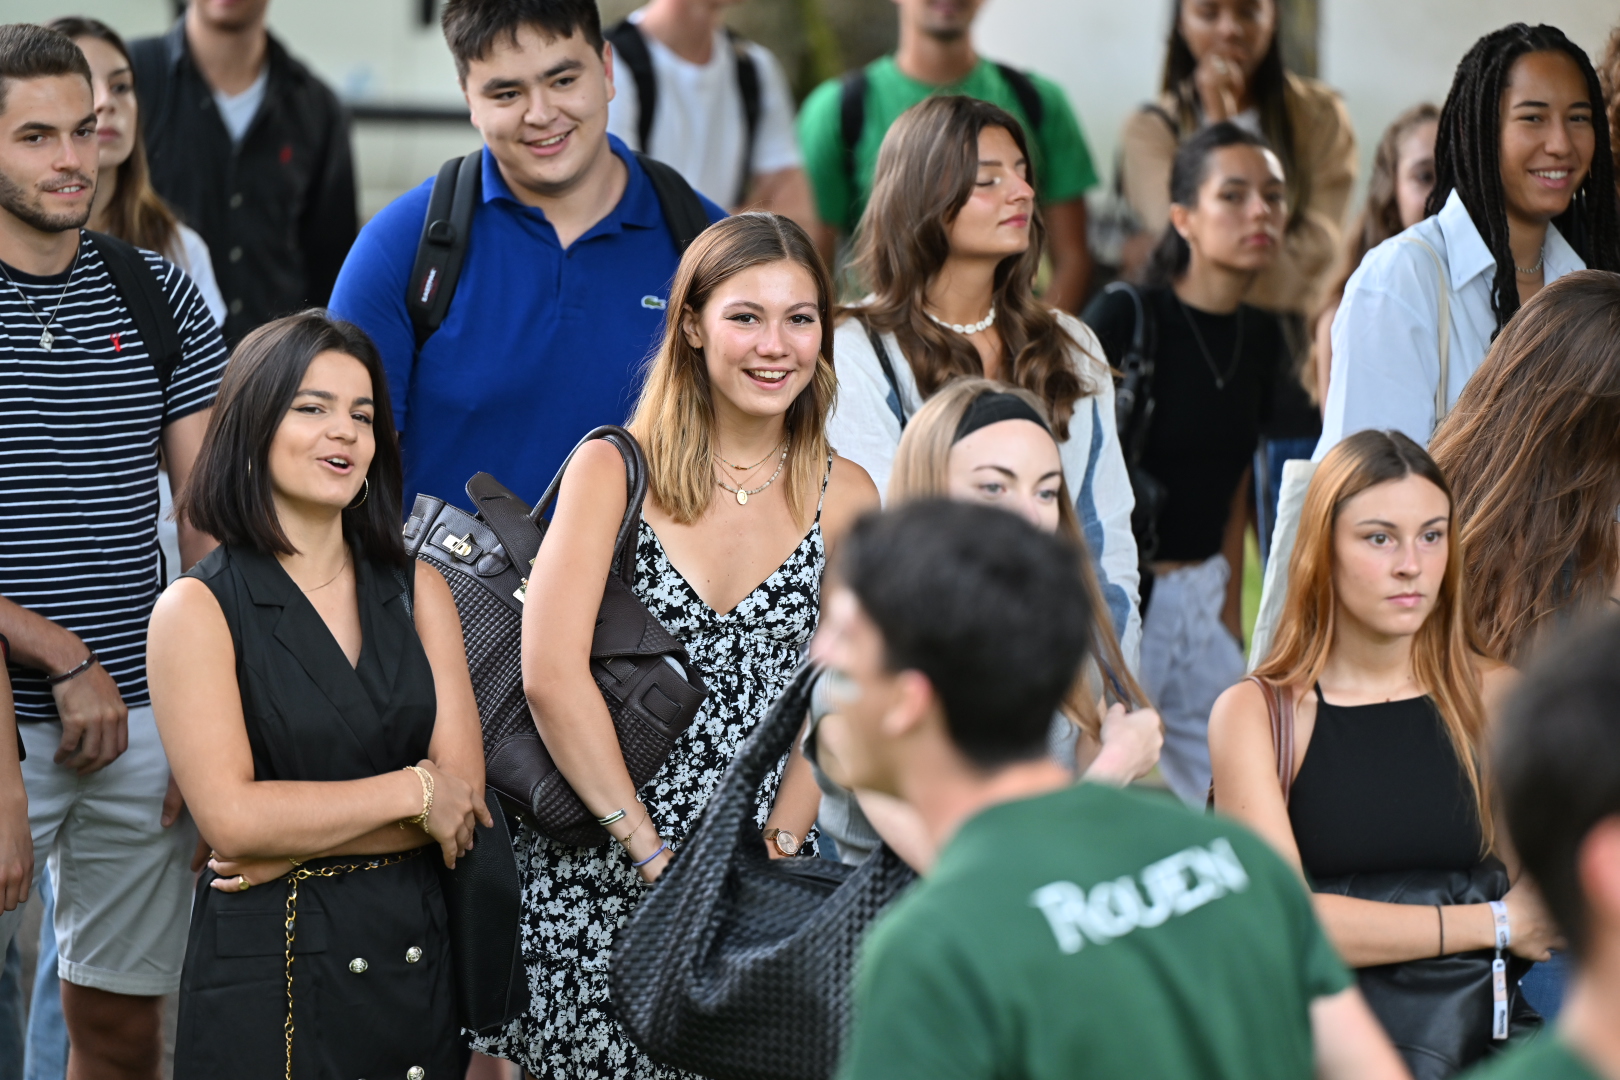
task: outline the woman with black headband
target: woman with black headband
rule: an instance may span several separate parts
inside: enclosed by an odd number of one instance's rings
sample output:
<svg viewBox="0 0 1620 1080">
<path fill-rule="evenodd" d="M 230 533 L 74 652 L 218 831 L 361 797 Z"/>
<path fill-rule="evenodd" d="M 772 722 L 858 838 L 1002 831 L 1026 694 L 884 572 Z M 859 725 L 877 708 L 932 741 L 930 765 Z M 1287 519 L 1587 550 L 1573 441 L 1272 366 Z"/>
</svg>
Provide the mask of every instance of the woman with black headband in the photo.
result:
<svg viewBox="0 0 1620 1080">
<path fill-rule="evenodd" d="M 913 417 L 896 451 L 887 496 L 888 505 L 942 496 L 961 501 L 984 502 L 1021 515 L 1043 530 L 1060 533 L 1084 552 L 1085 539 L 1065 480 L 1059 446 L 1039 397 L 986 379 L 958 379 L 946 385 Z M 1162 725 L 1130 671 L 1109 625 L 1096 626 L 1097 662 L 1087 668 L 1053 722 L 1049 744 L 1050 754 L 1078 775 L 1101 782 L 1128 783 L 1152 770 L 1163 740 Z M 839 773 L 836 747 L 817 747 L 818 724 L 828 711 L 824 694 L 817 692 L 806 749 L 824 794 L 819 818 L 823 840 L 832 839 L 842 860 L 858 864 L 875 848 L 880 837 L 917 868 L 926 869 L 933 853 L 910 808 L 894 799 L 863 791 L 857 796 L 828 775 Z M 1089 557 L 1082 563 L 1083 580 L 1092 597 L 1091 609 L 1107 622 Z"/>
</svg>

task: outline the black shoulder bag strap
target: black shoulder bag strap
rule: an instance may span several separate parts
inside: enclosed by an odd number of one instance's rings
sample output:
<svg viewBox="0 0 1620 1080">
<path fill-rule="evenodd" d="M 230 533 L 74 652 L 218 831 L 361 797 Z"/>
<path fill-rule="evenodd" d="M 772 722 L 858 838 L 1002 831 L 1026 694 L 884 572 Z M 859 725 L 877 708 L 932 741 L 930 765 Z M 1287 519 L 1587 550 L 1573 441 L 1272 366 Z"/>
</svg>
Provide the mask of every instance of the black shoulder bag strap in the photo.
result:
<svg viewBox="0 0 1620 1080">
<path fill-rule="evenodd" d="M 861 67 L 847 73 L 841 80 L 839 104 L 840 133 L 844 171 L 850 195 L 852 209 L 857 200 L 856 148 L 864 129 L 868 79 L 866 69 Z"/>
<path fill-rule="evenodd" d="M 746 41 L 728 28 L 726 33 L 735 55 L 737 84 L 743 108 L 744 138 L 741 171 L 734 206 L 744 206 L 754 172 L 753 166 L 754 154 L 762 111 L 760 74 Z"/>
<path fill-rule="evenodd" d="M 1012 90 L 1029 122 L 1031 130 L 1028 134 L 1033 141 L 1044 120 L 1044 104 L 1037 87 L 1028 74 L 1012 66 L 997 62 L 996 68 Z"/>
<path fill-rule="evenodd" d="M 658 87 L 650 53 L 638 27 L 627 18 L 608 29 L 603 35 L 613 46 L 618 58 L 630 72 L 638 97 L 637 130 L 639 151 L 650 152 L 650 139 L 656 112 L 658 97 Z"/>
<path fill-rule="evenodd" d="M 182 358 L 182 342 L 175 316 L 162 289 L 161 283 L 139 250 L 119 238 L 86 229 L 83 235 L 98 251 L 139 332 L 166 397 L 174 373 Z"/>
<path fill-rule="evenodd" d="M 1156 329 L 1147 318 L 1142 294 L 1132 283 L 1117 280 L 1105 287 L 1104 293 L 1125 293 L 1132 300 L 1135 316 L 1130 344 L 1119 365 L 1124 379 L 1116 393 L 1116 425 L 1127 464 L 1133 467 L 1139 465 L 1147 431 L 1154 411 L 1153 382 L 1155 373 Z"/>
<path fill-rule="evenodd" d="M 444 163 L 435 179 L 407 290 L 406 305 L 414 329 L 416 348 L 420 349 L 443 322 L 454 294 L 469 242 L 472 219 L 481 191 L 482 148 L 462 158 L 452 158 Z"/>
<path fill-rule="evenodd" d="M 679 253 L 683 254 L 690 245 L 710 224 L 707 213 L 697 193 L 679 172 L 672 167 L 643 153 L 637 153 L 636 158 L 646 172 L 660 202 L 664 218 Z"/>
<path fill-rule="evenodd" d="M 894 408 L 902 434 L 909 420 L 905 409 L 904 400 L 890 356 L 880 333 L 865 319 L 860 320 L 894 397 Z"/>
</svg>

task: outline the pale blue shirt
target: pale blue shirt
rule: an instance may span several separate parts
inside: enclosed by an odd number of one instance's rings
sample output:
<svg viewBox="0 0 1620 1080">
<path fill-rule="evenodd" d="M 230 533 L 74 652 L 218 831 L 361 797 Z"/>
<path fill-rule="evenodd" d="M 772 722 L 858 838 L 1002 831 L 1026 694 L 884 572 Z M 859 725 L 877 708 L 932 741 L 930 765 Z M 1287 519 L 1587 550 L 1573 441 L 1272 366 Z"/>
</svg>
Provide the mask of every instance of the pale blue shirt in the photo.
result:
<svg viewBox="0 0 1620 1080">
<path fill-rule="evenodd" d="M 1419 246 L 1403 238 L 1420 236 L 1440 255 L 1450 293 L 1450 346 L 1446 393 L 1449 409 L 1486 356 L 1497 326 L 1491 296 L 1497 263 L 1454 189 L 1440 212 L 1370 250 L 1350 278 L 1332 326 L 1332 366 L 1322 434 L 1313 458 L 1318 461 L 1343 437 L 1368 428 L 1399 430 L 1426 446 L 1436 425 L 1434 404 L 1439 380 L 1438 314 L 1440 282 L 1433 259 Z M 1554 226 L 1549 225 L 1543 252 L 1546 283 L 1586 266 Z"/>
</svg>

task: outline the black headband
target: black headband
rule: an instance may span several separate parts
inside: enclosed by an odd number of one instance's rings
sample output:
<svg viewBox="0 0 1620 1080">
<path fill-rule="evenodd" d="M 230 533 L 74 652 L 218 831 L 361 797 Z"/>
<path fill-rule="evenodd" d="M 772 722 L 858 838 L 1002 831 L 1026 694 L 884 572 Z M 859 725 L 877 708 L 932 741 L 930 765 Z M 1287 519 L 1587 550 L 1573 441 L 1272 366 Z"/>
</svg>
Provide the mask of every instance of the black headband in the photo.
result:
<svg viewBox="0 0 1620 1080">
<path fill-rule="evenodd" d="M 1003 392 L 989 392 L 973 398 L 958 424 L 952 442 L 958 442 L 970 434 L 989 425 L 1008 420 L 1025 420 L 1035 423 L 1050 435 L 1052 431 L 1047 419 L 1023 398 L 1014 394 Z"/>
</svg>

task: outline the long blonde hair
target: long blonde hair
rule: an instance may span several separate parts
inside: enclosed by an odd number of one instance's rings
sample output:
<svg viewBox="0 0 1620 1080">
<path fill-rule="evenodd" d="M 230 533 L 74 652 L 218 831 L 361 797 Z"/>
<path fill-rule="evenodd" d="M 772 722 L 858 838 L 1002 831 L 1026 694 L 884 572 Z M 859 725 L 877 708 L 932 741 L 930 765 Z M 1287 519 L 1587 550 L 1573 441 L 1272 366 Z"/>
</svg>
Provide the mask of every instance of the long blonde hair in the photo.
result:
<svg viewBox="0 0 1620 1080">
<path fill-rule="evenodd" d="M 1022 399 L 1050 422 L 1051 409 L 1035 394 L 1024 389 L 981 378 L 959 378 L 944 385 L 909 421 L 897 448 L 888 488 L 888 505 L 893 506 L 912 500 L 946 495 L 948 487 L 948 458 L 959 423 L 975 399 L 990 393 L 1007 393 Z M 1096 624 L 1092 630 L 1102 664 L 1117 680 L 1132 707 L 1145 707 L 1149 700 L 1126 665 L 1092 562 L 1075 507 L 1064 479 L 1060 479 L 1058 532 L 1081 552 L 1081 578 Z M 1093 739 L 1100 741 L 1101 718 L 1095 704 L 1101 692 L 1090 686 L 1085 668 L 1064 703 L 1064 713 Z"/>
<path fill-rule="evenodd" d="M 1456 501 L 1438 466 L 1425 450 L 1402 433 L 1365 430 L 1344 439 L 1327 454 L 1317 468 L 1308 489 L 1289 566 L 1288 591 L 1271 650 L 1253 674 L 1293 693 L 1315 686 L 1326 664 L 1336 636 L 1337 599 L 1334 591 L 1335 525 L 1346 501 L 1376 485 L 1418 476 L 1437 486 L 1454 510 Z M 1432 698 L 1475 797 L 1476 809 L 1487 848 L 1494 840 L 1487 779 L 1480 767 L 1485 719 L 1467 614 L 1459 529 L 1454 521 L 1447 531 L 1447 564 L 1433 609 L 1414 636 L 1411 657 L 1413 676 Z"/>
<path fill-rule="evenodd" d="M 699 316 L 717 288 L 737 274 L 757 266 L 786 260 L 804 268 L 816 283 L 822 342 L 811 382 L 792 403 L 785 416 L 789 455 L 783 475 L 783 491 L 788 505 L 799 525 L 809 525 L 809 493 L 817 490 L 830 452 L 824 427 L 835 402 L 836 380 L 831 360 L 833 343 L 832 288 L 827 270 L 810 239 L 792 219 L 765 212 L 749 212 L 712 224 L 688 248 L 677 269 L 669 299 L 663 342 L 651 360 L 629 427 L 641 444 L 649 462 L 649 496 L 678 523 L 689 524 L 700 518 L 711 504 L 716 487 L 712 461 L 714 426 L 713 390 L 702 351 L 689 342 L 682 326 L 686 315 Z"/>
</svg>

